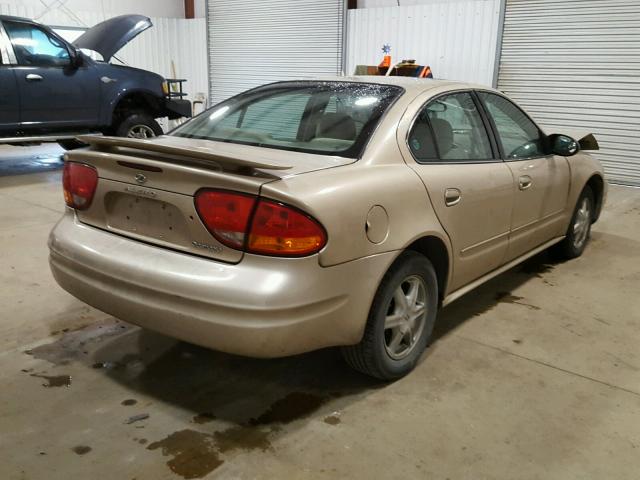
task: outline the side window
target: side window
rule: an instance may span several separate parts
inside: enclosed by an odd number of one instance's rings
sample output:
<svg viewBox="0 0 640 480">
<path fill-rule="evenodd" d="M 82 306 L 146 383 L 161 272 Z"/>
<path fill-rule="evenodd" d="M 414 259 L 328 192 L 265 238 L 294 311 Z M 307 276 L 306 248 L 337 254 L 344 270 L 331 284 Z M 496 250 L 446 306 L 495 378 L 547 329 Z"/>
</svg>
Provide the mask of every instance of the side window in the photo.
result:
<svg viewBox="0 0 640 480">
<path fill-rule="evenodd" d="M 519 159 L 537 157 L 545 155 L 543 135 L 535 124 L 528 118 L 524 112 L 509 100 L 501 96 L 485 92 L 478 92 L 479 95 L 495 124 L 500 142 L 506 159 Z"/>
<path fill-rule="evenodd" d="M 5 20 L 4 25 L 13 46 L 18 64 L 22 66 L 67 66 L 70 62 L 69 53 L 65 45 L 45 31 L 37 26 L 18 22 L 6 22 Z"/>
<path fill-rule="evenodd" d="M 465 92 L 446 95 L 433 100 L 422 110 L 409 136 L 409 145 L 412 152 L 418 161 L 441 160 L 462 161 L 488 160 L 493 158 L 490 141 L 480 115 L 470 93 Z"/>
</svg>

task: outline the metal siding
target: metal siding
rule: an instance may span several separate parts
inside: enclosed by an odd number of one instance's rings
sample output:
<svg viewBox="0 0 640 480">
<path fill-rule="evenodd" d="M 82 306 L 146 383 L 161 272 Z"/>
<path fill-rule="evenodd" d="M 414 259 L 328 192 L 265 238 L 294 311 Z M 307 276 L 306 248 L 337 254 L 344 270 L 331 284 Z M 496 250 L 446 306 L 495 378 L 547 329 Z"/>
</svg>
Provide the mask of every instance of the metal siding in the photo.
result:
<svg viewBox="0 0 640 480">
<path fill-rule="evenodd" d="M 207 0 L 209 77 L 211 102 L 215 103 L 250 88 L 273 81 L 312 77 L 325 74 L 340 74 L 342 70 L 343 34 L 346 7 L 345 0 L 265 0 L 258 2 L 251 0 Z"/>
<path fill-rule="evenodd" d="M 498 83 L 498 87 L 519 102 L 543 126 L 550 129 L 562 127 L 593 132 L 600 143 L 600 151 L 595 154 L 602 161 L 609 181 L 640 186 L 640 52 L 640 0 L 507 0 Z"/>
<path fill-rule="evenodd" d="M 430 0 L 421 5 L 370 8 L 349 10 L 348 16 L 347 55 L 347 74 L 353 74 L 357 64 L 376 65 L 382 60 L 381 46 L 391 44 L 391 53 L 394 62 L 404 59 L 415 59 L 418 64 L 430 65 L 435 77 L 492 85 L 496 60 L 497 31 L 500 18 L 500 0 Z"/>
</svg>

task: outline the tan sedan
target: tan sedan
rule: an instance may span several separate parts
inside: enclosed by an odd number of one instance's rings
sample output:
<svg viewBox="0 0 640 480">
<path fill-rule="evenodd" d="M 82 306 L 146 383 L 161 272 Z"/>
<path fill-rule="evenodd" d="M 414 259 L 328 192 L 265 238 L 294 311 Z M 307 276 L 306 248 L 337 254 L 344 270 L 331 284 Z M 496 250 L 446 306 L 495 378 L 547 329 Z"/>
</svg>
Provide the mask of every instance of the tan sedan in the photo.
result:
<svg viewBox="0 0 640 480">
<path fill-rule="evenodd" d="M 357 77 L 270 84 L 244 93 L 214 107 L 165 136 L 150 140 L 84 136 L 91 148 L 67 153 L 63 177 L 67 211 L 50 235 L 50 264 L 58 284 L 81 300 L 126 321 L 194 343 L 227 352 L 256 357 L 286 356 L 329 346 L 342 346 L 347 362 L 360 371 L 386 380 L 400 377 L 412 369 L 429 342 L 438 309 L 527 258 L 551 246 L 569 258 L 581 255 L 603 204 L 607 186 L 600 164 L 580 148 L 598 148 L 592 136 L 577 141 L 558 132 L 543 132 L 525 112 L 503 94 L 485 87 L 446 81 L 380 77 Z"/>
</svg>

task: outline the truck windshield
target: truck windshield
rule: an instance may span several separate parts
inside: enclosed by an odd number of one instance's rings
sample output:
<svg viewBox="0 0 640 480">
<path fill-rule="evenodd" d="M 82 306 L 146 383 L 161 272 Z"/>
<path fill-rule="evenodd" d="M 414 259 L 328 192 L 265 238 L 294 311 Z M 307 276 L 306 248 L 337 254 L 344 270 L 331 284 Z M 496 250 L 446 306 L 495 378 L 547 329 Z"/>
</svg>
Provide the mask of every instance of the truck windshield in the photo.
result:
<svg viewBox="0 0 640 480">
<path fill-rule="evenodd" d="M 203 139 L 320 154 L 335 155 L 352 158 L 358 158 L 384 112 L 402 94 L 403 89 L 396 86 L 348 82 L 281 82 L 250 90 L 215 106 L 174 130 L 171 135 L 189 138 Z"/>
</svg>

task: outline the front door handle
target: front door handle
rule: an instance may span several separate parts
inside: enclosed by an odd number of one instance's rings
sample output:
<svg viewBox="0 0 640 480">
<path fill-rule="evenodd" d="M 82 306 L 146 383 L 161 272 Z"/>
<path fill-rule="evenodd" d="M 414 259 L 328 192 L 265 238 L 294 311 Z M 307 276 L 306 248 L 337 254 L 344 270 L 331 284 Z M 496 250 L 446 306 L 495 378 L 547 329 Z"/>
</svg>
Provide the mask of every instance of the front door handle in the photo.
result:
<svg viewBox="0 0 640 480">
<path fill-rule="evenodd" d="M 532 183 L 532 180 L 530 176 L 526 175 L 519 177 L 519 189 L 522 190 L 526 190 L 531 187 Z"/>
<path fill-rule="evenodd" d="M 25 78 L 26 78 L 26 80 L 31 82 L 36 81 L 42 81 L 43 79 L 44 78 L 40 75 L 36 74 L 27 74 Z"/>
<path fill-rule="evenodd" d="M 444 197 L 446 206 L 453 206 L 459 203 L 461 199 L 461 191 L 456 188 L 448 188 L 445 190 Z"/>
</svg>

